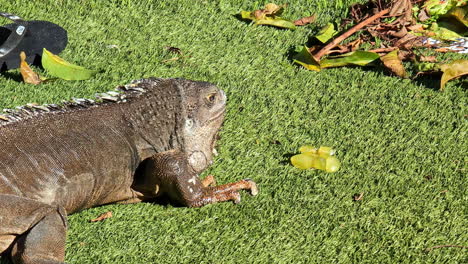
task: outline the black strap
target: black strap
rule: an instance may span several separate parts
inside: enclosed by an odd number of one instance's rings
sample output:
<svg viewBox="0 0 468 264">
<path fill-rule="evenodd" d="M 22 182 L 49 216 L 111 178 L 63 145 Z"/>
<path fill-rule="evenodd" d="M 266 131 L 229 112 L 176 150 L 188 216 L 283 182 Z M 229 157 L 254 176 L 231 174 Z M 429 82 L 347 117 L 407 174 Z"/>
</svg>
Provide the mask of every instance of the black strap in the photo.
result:
<svg viewBox="0 0 468 264">
<path fill-rule="evenodd" d="M 15 26 L 8 38 L 3 44 L 0 48 L 0 58 L 1 58 L 5 56 L 11 52 L 15 47 L 17 47 L 26 34 L 27 28 L 27 21 L 25 21 L 19 17 L 15 15 L 7 13 L 1 12 L 0 11 L 0 16 L 7 18 L 15 22 L 14 26 Z"/>
</svg>

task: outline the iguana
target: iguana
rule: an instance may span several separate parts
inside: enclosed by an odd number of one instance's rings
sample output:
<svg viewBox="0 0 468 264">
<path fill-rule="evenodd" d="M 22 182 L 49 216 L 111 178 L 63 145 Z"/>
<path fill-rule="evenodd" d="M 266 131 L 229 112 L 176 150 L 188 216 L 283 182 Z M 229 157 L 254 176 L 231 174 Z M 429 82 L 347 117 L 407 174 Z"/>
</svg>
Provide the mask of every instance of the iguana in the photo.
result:
<svg viewBox="0 0 468 264">
<path fill-rule="evenodd" d="M 41 264 L 64 263 L 67 215 L 87 208 L 110 203 L 135 203 L 166 195 L 173 201 L 189 207 L 198 207 L 208 204 L 224 201 L 240 202 L 239 190 L 248 190 L 255 196 L 258 191 L 255 183 L 248 179 L 224 185 L 214 186 L 214 177 L 210 176 L 202 180 L 198 176 L 212 161 L 214 147 L 218 132 L 224 118 L 226 99 L 225 93 L 211 83 L 176 79 L 162 79 L 150 78 L 137 81 L 125 86 L 118 87 L 117 91 L 101 94 L 98 101 L 79 99 L 59 105 L 54 104 L 41 106 L 30 104 L 0 116 L 0 253 L 9 253 L 14 263 L 28 263 Z"/>
</svg>

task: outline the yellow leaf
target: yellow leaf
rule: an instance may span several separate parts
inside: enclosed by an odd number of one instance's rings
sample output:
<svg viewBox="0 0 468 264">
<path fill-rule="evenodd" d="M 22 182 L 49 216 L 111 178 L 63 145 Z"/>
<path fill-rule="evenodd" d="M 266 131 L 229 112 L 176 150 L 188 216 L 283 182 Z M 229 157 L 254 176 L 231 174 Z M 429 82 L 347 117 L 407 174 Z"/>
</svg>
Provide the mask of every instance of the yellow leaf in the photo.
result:
<svg viewBox="0 0 468 264">
<path fill-rule="evenodd" d="M 26 61 L 26 55 L 24 51 L 23 50 L 20 54 L 20 60 L 21 58 L 20 65 L 20 72 L 22 76 L 25 83 L 27 83 L 37 85 L 42 83 L 42 81 L 38 74 L 32 70 Z"/>
<path fill-rule="evenodd" d="M 442 64 L 440 67 L 441 71 L 442 69 L 443 74 L 441 78 L 441 83 L 440 90 L 444 90 L 445 85 L 448 81 L 459 77 L 464 75 L 468 75 L 468 60 L 463 59 L 459 59 L 447 64 Z"/>
<path fill-rule="evenodd" d="M 407 74 L 403 65 L 402 62 L 398 56 L 398 49 L 395 50 L 381 57 L 380 58 L 386 68 L 396 75 L 402 78 L 406 78 Z"/>
<path fill-rule="evenodd" d="M 308 48 L 304 46 L 301 51 L 294 56 L 294 62 L 301 65 L 305 68 L 309 70 L 311 70 L 319 72 L 321 69 L 319 62 L 316 61 L 313 56 L 310 52 Z"/>
</svg>

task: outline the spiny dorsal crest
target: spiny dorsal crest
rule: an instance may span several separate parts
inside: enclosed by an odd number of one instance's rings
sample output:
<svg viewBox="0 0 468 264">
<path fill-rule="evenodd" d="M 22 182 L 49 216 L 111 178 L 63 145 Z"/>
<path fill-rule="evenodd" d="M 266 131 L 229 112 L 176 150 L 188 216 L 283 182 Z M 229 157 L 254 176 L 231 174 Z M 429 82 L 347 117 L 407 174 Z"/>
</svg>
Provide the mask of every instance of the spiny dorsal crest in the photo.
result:
<svg viewBox="0 0 468 264">
<path fill-rule="evenodd" d="M 129 84 L 117 87 L 112 91 L 104 93 L 98 93 L 95 95 L 96 99 L 95 100 L 79 98 L 73 98 L 69 101 L 63 101 L 59 104 L 48 104 L 40 105 L 33 103 L 27 104 L 23 106 L 19 106 L 14 109 L 3 109 L 3 113 L 0 111 L 0 127 L 13 123 L 28 119 L 47 114 L 61 113 L 69 111 L 73 111 L 87 109 L 111 103 L 123 103 L 147 92 L 146 85 L 139 85 L 145 82 L 143 80 L 136 80 Z"/>
</svg>

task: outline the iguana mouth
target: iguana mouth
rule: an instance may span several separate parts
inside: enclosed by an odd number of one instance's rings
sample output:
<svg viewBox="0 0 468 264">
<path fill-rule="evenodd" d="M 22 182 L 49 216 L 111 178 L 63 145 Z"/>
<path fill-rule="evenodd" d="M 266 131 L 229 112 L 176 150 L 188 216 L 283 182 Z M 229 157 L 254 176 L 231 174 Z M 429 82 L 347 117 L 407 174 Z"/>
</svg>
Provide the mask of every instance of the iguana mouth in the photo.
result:
<svg viewBox="0 0 468 264">
<path fill-rule="evenodd" d="M 218 113 L 213 117 L 210 119 L 209 118 L 209 122 L 212 122 L 218 119 L 223 116 L 224 116 L 224 115 L 226 111 L 225 107 L 222 111 L 218 111 L 220 112 Z"/>
</svg>

